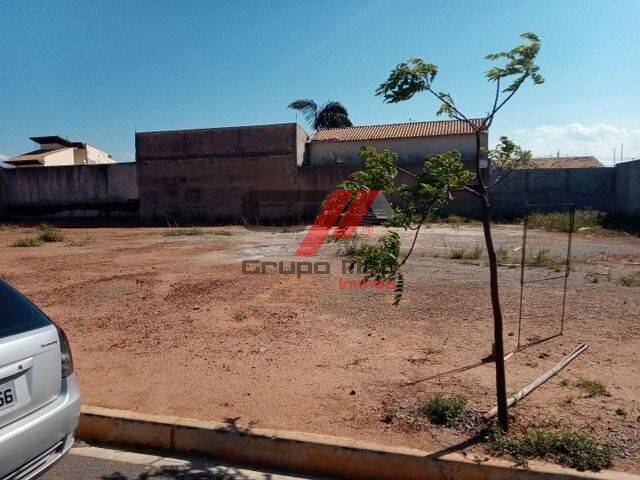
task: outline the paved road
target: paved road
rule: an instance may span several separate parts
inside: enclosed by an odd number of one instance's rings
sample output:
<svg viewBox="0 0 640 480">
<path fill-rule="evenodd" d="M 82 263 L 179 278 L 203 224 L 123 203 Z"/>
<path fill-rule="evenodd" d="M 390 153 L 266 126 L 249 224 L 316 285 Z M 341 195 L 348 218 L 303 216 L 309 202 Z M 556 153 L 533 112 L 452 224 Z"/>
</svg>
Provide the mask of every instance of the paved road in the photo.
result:
<svg viewBox="0 0 640 480">
<path fill-rule="evenodd" d="M 261 471 L 239 468 L 201 459 L 169 458 L 91 447 L 80 447 L 72 449 L 72 453 L 41 478 L 44 480 L 192 480 L 312 480 L 308 477 L 295 477 Z"/>
</svg>

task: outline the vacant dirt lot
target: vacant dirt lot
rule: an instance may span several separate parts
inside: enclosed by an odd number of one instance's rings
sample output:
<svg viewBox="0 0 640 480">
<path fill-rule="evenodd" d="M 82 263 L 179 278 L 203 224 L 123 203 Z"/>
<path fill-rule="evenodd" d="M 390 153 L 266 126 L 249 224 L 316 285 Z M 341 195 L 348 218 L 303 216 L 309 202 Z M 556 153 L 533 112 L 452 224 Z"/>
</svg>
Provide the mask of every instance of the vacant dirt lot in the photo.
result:
<svg viewBox="0 0 640 480">
<path fill-rule="evenodd" d="M 485 259 L 451 259 L 453 250 L 464 248 L 469 252 L 482 244 L 480 227 L 436 225 L 424 231 L 406 271 L 407 295 L 399 307 L 392 307 L 390 292 L 340 288 L 342 258 L 335 244 L 325 244 L 316 260 L 332 262 L 331 274 L 283 275 L 269 267 L 267 274 L 242 274 L 242 260 L 290 261 L 304 231 L 291 229 L 206 228 L 201 236 L 166 236 L 167 229 L 139 228 L 62 229 L 66 240 L 29 249 L 8 246 L 18 238 L 31 234 L 33 229 L 7 226 L 0 230 L 0 275 L 26 293 L 70 334 L 86 404 L 161 414 L 230 421 L 243 425 L 310 431 L 433 450 L 452 446 L 473 436 L 474 422 L 458 428 L 433 427 L 406 414 L 416 402 L 440 392 L 465 394 L 471 408 L 481 413 L 494 405 L 493 367 L 490 363 L 411 386 L 406 383 L 476 363 L 491 352 L 492 325 Z M 574 269 L 569 280 L 565 334 L 514 354 L 507 362 L 508 390 L 515 391 L 555 364 L 582 341 L 589 344 L 588 350 L 564 371 L 512 410 L 519 423 L 542 418 L 563 419 L 615 445 L 618 453 L 615 468 L 640 472 L 639 424 L 640 374 L 640 287 L 623 285 L 621 278 L 640 270 L 640 239 L 632 237 L 591 235 L 585 231 L 574 236 Z M 525 319 L 522 338 L 526 344 L 558 333 L 562 295 L 562 279 L 530 284 L 525 297 Z M 508 350 L 516 347 L 520 270 L 503 266 L 500 271 Z M 566 234 L 532 231 L 529 240 L 530 250 L 549 249 L 551 256 L 561 256 L 566 245 Z M 497 226 L 495 242 L 517 260 L 522 230 L 517 226 Z M 610 395 L 590 397 L 574 384 L 583 377 L 604 382 Z M 530 268 L 528 278 L 542 278 L 556 273 L 550 268 Z"/>
</svg>

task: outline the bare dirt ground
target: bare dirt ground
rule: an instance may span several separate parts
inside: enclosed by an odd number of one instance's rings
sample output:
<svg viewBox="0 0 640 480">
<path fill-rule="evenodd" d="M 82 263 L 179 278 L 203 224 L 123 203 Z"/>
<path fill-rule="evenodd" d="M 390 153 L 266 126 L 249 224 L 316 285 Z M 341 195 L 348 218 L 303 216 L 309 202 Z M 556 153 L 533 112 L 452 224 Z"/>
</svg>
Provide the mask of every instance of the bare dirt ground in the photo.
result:
<svg viewBox="0 0 640 480">
<path fill-rule="evenodd" d="M 14 240 L 32 233 L 32 229 L 6 226 L 0 230 L 0 275 L 28 295 L 69 333 L 86 404 L 150 413 L 232 422 L 245 426 L 279 428 L 353 437 L 376 442 L 435 450 L 453 446 L 473 436 L 473 427 L 447 428 L 407 420 L 401 413 L 440 392 L 465 394 L 471 408 L 481 413 L 494 405 L 494 371 L 491 363 L 407 387 L 406 383 L 476 363 L 491 352 L 492 328 L 486 259 L 458 260 L 449 258 L 452 249 L 482 246 L 481 228 L 471 225 L 455 227 L 438 225 L 424 231 L 406 271 L 407 293 L 399 307 L 392 307 L 390 292 L 340 288 L 341 260 L 335 244 L 325 244 L 316 260 L 332 262 L 331 274 L 304 275 L 268 274 L 242 274 L 242 260 L 277 261 L 305 260 L 292 256 L 305 231 L 275 228 L 250 231 L 242 227 L 206 228 L 203 236 L 163 237 L 167 229 L 145 228 L 63 229 L 65 241 L 34 248 L 10 248 Z M 614 445 L 618 454 L 613 468 L 640 473 L 640 352 L 640 287 L 620 285 L 620 277 L 640 270 L 640 239 L 633 237 L 604 237 L 582 232 L 574 237 L 574 268 L 569 280 L 565 334 L 517 353 L 507 361 L 508 390 L 513 393 L 559 361 L 582 341 L 589 344 L 588 350 L 561 373 L 512 410 L 518 422 L 544 418 L 562 419 Z M 532 342 L 558 333 L 562 295 L 562 280 L 530 284 L 526 294 L 522 342 Z M 508 351 L 516 347 L 520 270 L 503 266 L 500 271 Z M 567 234 L 532 231 L 528 240 L 532 251 L 547 247 L 553 255 L 562 256 Z M 521 239 L 520 226 L 496 226 L 496 243 L 517 258 Z M 603 381 L 610 395 L 589 397 L 574 384 L 581 377 Z M 551 269 L 528 269 L 529 279 L 556 274 Z"/>
</svg>

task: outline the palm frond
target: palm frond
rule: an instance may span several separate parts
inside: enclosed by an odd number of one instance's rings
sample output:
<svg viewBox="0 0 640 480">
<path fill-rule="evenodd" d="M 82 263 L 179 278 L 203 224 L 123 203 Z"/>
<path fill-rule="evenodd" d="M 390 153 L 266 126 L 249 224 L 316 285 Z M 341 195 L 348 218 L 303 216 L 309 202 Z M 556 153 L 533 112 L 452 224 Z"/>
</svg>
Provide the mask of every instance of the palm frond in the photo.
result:
<svg viewBox="0 0 640 480">
<path fill-rule="evenodd" d="M 333 128 L 343 128 L 352 126 L 352 123 L 349 119 L 347 110 L 340 102 L 330 101 L 321 106 L 315 120 L 314 129 Z"/>
<path fill-rule="evenodd" d="M 289 104 L 287 107 L 296 110 L 301 111 L 305 118 L 306 122 L 311 125 L 315 124 L 317 118 L 318 112 L 318 106 L 313 100 L 309 99 L 297 99 Z"/>
<path fill-rule="evenodd" d="M 333 114 L 340 114 L 348 116 L 347 108 L 339 102 L 335 101 L 329 101 L 323 105 L 319 108 L 319 112 L 325 112 Z"/>
</svg>

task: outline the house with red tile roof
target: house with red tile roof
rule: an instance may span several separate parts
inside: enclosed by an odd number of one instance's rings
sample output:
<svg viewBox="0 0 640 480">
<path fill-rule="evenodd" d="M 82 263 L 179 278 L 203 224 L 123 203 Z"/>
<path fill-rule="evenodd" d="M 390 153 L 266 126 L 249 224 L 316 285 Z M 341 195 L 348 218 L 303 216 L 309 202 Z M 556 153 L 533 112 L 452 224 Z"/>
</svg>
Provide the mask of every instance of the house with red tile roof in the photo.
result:
<svg viewBox="0 0 640 480">
<path fill-rule="evenodd" d="M 398 164 L 422 163 L 427 155 L 455 149 L 461 154 L 463 161 L 469 164 L 475 157 L 476 148 L 474 131 L 467 123 L 455 120 L 441 121 L 413 122 L 405 123 L 359 126 L 319 130 L 312 136 L 309 144 L 306 164 L 312 166 L 347 165 L 358 165 L 362 163 L 359 153 L 362 146 L 372 146 L 380 151 L 387 149 L 398 154 Z M 480 144 L 485 150 L 488 146 L 488 131 L 483 131 Z M 483 119 L 472 119 L 474 123 L 479 126 Z M 485 158 L 482 167 L 486 169 L 487 163 Z"/>
</svg>

